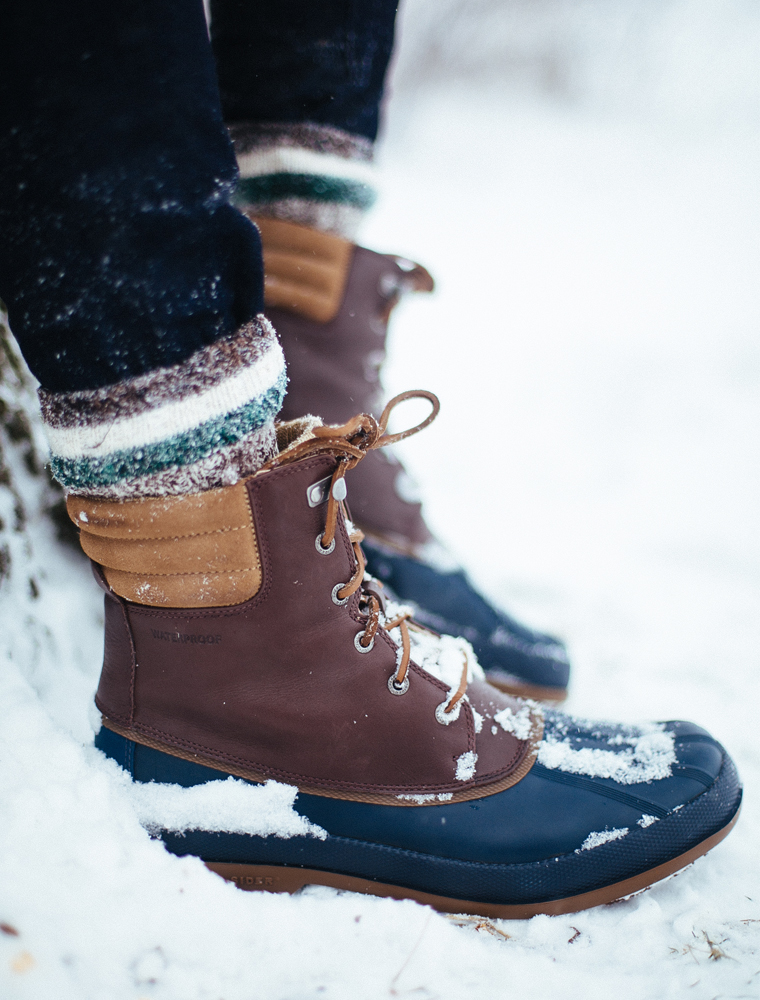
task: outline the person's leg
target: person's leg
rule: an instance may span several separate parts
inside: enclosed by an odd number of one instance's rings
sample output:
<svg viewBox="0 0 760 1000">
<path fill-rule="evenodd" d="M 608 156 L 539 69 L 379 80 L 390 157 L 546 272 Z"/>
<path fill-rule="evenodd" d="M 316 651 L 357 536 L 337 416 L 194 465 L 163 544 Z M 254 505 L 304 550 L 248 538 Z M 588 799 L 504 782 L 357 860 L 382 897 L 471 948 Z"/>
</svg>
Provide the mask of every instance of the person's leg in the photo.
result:
<svg viewBox="0 0 760 1000">
<path fill-rule="evenodd" d="M 384 357 L 389 313 L 404 291 L 432 290 L 432 279 L 420 265 L 354 245 L 356 228 L 373 199 L 371 164 L 393 35 L 397 0 L 374 0 L 363 5 L 336 0 L 315 6 L 302 0 L 251 2 L 244 0 L 211 0 L 211 37 L 218 69 L 224 115 L 234 140 L 241 175 L 238 202 L 261 229 L 265 263 L 265 310 L 278 332 L 288 364 L 289 386 L 282 413 L 287 420 L 311 411 L 332 422 L 342 422 L 358 410 L 376 413 L 383 403 L 379 372 Z M 374 452 L 352 474 L 351 513 L 365 533 L 369 570 L 404 599 L 415 602 L 424 621 L 439 631 L 467 636 L 488 670 L 489 680 L 509 690 L 545 699 L 564 698 L 570 667 L 561 642 L 525 627 L 488 602 L 434 540 L 426 524 L 413 482 L 393 454 Z"/>
<path fill-rule="evenodd" d="M 56 477 L 70 490 L 103 496 L 185 492 L 228 483 L 255 470 L 274 450 L 273 420 L 285 391 L 284 365 L 279 345 L 263 315 L 262 261 L 258 231 L 230 202 L 237 179 L 235 160 L 220 111 L 217 84 L 201 4 L 179 0 L 102 3 L 86 0 L 63 6 L 35 0 L 6 4 L 6 45 L 0 67 L 0 295 L 8 307 L 11 326 L 32 372 L 37 376 Z"/>
<path fill-rule="evenodd" d="M 371 163 L 384 83 L 393 43 L 397 0 L 370 0 L 360 3 L 332 0 L 317 4 L 302 0 L 250 2 L 243 0 L 211 0 L 211 37 L 218 69 L 223 112 L 235 143 L 241 175 L 239 197 L 249 212 L 257 216 L 286 220 L 352 239 L 363 214 L 375 200 Z"/>
</svg>

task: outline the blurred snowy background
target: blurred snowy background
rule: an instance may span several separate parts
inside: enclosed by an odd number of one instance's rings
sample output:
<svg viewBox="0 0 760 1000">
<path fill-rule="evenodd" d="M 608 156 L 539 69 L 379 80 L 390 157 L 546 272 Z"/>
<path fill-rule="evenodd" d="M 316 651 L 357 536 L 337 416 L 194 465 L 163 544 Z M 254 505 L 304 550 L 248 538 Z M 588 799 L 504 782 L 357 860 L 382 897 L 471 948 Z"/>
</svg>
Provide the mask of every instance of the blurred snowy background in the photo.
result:
<svg viewBox="0 0 760 1000">
<path fill-rule="evenodd" d="M 240 893 L 192 861 L 176 860 L 147 838 L 123 789 L 91 748 L 91 698 L 99 671 L 101 601 L 83 560 L 60 544 L 45 512 L 52 498 L 39 473 L 40 444 L 29 390 L 6 363 L 0 405 L 5 474 L 0 475 L 0 699 L 0 922 L 19 932 L 0 931 L 0 995 L 4 998 L 213 1000 L 325 997 L 567 998 L 760 997 L 760 879 L 756 860 L 760 789 L 760 539 L 760 431 L 760 5 L 754 0 L 406 0 L 381 152 L 385 196 L 363 234 L 367 245 L 420 258 L 438 278 L 438 293 L 403 305 L 394 328 L 386 388 L 430 387 L 441 395 L 444 411 L 432 428 L 403 448 L 437 530 L 490 593 L 535 625 L 556 630 L 568 640 L 576 668 L 569 708 L 590 716 L 692 718 L 712 728 L 736 757 L 748 790 L 744 814 L 732 837 L 690 870 L 636 898 L 583 914 L 521 922 L 452 921 L 419 907 L 314 889 L 292 898 Z"/>
<path fill-rule="evenodd" d="M 386 196 L 369 223 L 368 242 L 422 258 L 439 280 L 436 300 L 409 302 L 395 327 L 389 389 L 420 383 L 440 392 L 445 408 L 434 429 L 405 447 L 439 531 L 485 584 L 538 625 L 560 628 L 580 659 L 573 704 L 605 711 L 699 711 L 692 699 L 702 678 L 743 689 L 747 679 L 733 662 L 760 664 L 760 540 L 757 529 L 760 486 L 760 190 L 760 7 L 755 3 L 673 2 L 667 3 L 450 0 L 435 5 L 419 1 L 406 5 L 384 144 Z M 465 544 L 458 517 L 466 509 L 474 519 Z M 645 687 L 638 683 L 646 661 L 654 672 Z"/>
<path fill-rule="evenodd" d="M 729 125 L 748 132 L 756 127 L 760 110 L 758 6 L 755 0 L 464 0 L 407 0 L 401 7 L 400 36 L 393 82 L 397 105 L 413 100 L 419 90 L 435 90 L 448 83 L 473 84 L 488 92 L 489 102 L 499 95 L 552 103 L 569 110 L 582 106 L 597 115 L 628 121 L 637 117 L 650 122 L 666 122 L 678 131 L 709 131 Z"/>
</svg>

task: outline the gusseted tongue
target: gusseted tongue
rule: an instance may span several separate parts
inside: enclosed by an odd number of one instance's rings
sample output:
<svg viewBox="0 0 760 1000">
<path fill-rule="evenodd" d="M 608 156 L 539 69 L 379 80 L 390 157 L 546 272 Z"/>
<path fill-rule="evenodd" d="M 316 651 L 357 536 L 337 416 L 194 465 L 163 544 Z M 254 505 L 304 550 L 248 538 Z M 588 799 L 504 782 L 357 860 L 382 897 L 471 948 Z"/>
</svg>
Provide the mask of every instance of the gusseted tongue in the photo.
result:
<svg viewBox="0 0 760 1000">
<path fill-rule="evenodd" d="M 314 437 L 314 428 L 324 426 L 323 420 L 319 417 L 310 414 L 299 418 L 288 421 L 276 422 L 275 427 L 278 453 L 281 454 L 310 440 Z"/>
</svg>

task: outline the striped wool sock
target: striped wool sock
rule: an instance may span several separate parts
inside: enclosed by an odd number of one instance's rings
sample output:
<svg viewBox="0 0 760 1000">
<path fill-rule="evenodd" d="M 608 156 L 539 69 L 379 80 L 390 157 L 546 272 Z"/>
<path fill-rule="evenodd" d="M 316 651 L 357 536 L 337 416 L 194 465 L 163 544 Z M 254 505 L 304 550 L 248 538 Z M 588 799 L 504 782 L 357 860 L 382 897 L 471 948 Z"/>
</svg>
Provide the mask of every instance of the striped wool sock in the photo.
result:
<svg viewBox="0 0 760 1000">
<path fill-rule="evenodd" d="M 376 199 L 372 161 L 373 147 L 368 139 L 330 127 L 307 123 L 287 124 L 267 124 L 235 123 L 230 126 L 240 172 L 237 204 L 249 215 L 288 221 L 353 240 L 363 216 Z"/>
<path fill-rule="evenodd" d="M 99 389 L 66 393 L 39 391 L 42 413 L 52 455 L 51 463 L 54 476 L 69 492 L 107 500 L 191 493 L 233 484 L 256 470 L 276 452 L 274 419 L 282 404 L 286 383 L 284 357 L 271 324 L 261 315 L 232 335 L 197 351 L 185 361 Z"/>
</svg>

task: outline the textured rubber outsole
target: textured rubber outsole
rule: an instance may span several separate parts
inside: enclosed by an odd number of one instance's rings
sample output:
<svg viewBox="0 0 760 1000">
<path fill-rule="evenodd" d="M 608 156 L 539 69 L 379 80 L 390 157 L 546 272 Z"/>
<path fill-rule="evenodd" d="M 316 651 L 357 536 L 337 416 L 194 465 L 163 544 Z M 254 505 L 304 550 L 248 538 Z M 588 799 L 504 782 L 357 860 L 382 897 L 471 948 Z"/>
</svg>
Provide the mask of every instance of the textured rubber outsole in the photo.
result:
<svg viewBox="0 0 760 1000">
<path fill-rule="evenodd" d="M 342 890 L 398 899 L 411 899 L 444 913 L 462 913 L 502 919 L 527 919 L 539 914 L 560 915 L 610 903 L 645 889 L 686 867 L 708 852 L 726 837 L 738 820 L 740 808 L 727 825 L 683 854 L 638 875 L 584 894 L 532 904 L 502 905 L 441 896 L 393 885 L 327 871 L 287 866 L 205 862 L 209 869 L 244 890 L 293 893 L 308 885 L 323 885 Z"/>
</svg>

